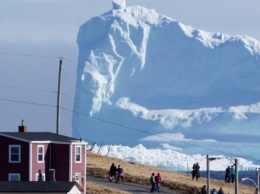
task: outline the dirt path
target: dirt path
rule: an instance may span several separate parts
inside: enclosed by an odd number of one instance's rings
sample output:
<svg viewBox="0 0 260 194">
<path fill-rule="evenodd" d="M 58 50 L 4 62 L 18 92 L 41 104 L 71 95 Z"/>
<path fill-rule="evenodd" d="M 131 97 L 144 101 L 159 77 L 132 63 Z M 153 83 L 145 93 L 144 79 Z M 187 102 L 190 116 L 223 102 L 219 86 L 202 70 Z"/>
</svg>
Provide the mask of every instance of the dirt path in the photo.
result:
<svg viewBox="0 0 260 194">
<path fill-rule="evenodd" d="M 134 194 L 146 194 L 150 193 L 150 187 L 146 186 L 142 186 L 137 184 L 131 184 L 126 182 L 124 183 L 118 182 L 120 183 L 110 182 L 106 179 L 97 178 L 89 177 L 87 180 L 90 182 L 100 185 L 102 185 L 111 188 L 127 192 Z M 169 191 L 164 188 L 163 187 L 160 191 L 160 193 L 167 194 L 178 194 L 172 191 Z"/>
</svg>

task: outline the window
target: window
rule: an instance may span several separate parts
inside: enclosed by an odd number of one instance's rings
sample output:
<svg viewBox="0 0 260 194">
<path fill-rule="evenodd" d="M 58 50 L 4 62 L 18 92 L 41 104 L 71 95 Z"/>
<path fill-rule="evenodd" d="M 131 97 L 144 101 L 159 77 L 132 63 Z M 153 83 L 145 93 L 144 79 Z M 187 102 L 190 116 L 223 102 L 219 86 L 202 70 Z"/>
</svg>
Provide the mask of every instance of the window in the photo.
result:
<svg viewBox="0 0 260 194">
<path fill-rule="evenodd" d="M 81 184 L 81 173 L 75 173 L 75 180 L 74 181 L 78 183 L 80 186 Z"/>
<path fill-rule="evenodd" d="M 37 152 L 37 161 L 40 163 L 44 162 L 44 146 L 42 145 L 38 145 Z"/>
<path fill-rule="evenodd" d="M 20 181 L 20 174 L 18 173 L 9 173 L 8 176 L 8 181 Z"/>
<path fill-rule="evenodd" d="M 75 149 L 75 161 L 78 163 L 82 162 L 81 161 L 81 146 L 76 146 Z"/>
<path fill-rule="evenodd" d="M 9 162 L 12 163 L 20 163 L 21 158 L 19 157 L 21 156 L 20 145 L 9 145 Z"/>
</svg>

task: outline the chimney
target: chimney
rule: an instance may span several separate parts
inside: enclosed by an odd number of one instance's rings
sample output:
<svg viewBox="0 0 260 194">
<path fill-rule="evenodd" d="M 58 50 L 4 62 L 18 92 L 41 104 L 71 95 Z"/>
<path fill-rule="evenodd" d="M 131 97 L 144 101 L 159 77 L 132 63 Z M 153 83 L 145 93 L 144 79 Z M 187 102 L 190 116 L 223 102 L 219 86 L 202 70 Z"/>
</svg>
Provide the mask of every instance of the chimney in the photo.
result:
<svg viewBox="0 0 260 194">
<path fill-rule="evenodd" d="M 49 169 L 49 181 L 56 181 L 55 178 L 55 170 L 53 169 Z"/>
<path fill-rule="evenodd" d="M 20 126 L 18 126 L 18 128 L 20 133 L 25 133 L 27 131 L 27 127 L 23 125 L 24 119 L 23 121 L 22 119 L 22 125 Z"/>
</svg>

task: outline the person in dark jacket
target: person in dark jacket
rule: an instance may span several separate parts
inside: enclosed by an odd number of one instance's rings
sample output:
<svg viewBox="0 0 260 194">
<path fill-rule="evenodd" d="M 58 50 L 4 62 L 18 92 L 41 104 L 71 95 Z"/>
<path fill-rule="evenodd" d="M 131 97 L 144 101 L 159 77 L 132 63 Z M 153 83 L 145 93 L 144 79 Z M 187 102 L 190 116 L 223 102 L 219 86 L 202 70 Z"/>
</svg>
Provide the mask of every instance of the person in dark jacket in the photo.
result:
<svg viewBox="0 0 260 194">
<path fill-rule="evenodd" d="M 200 176 L 200 167 L 199 163 L 196 163 L 195 169 L 196 179 L 197 181 Z"/>
<path fill-rule="evenodd" d="M 117 180 L 116 177 L 116 173 L 117 169 L 115 165 L 114 164 L 113 162 L 110 168 L 109 175 L 110 176 L 109 179 L 111 183 L 114 176 L 115 180 Z"/>
<path fill-rule="evenodd" d="M 224 192 L 222 188 L 221 186 L 217 194 L 224 194 Z"/>
<path fill-rule="evenodd" d="M 207 194 L 206 185 L 204 185 L 201 190 L 201 194 Z"/>
<path fill-rule="evenodd" d="M 155 184 L 156 182 L 155 189 L 155 193 L 156 191 L 160 192 L 161 182 L 161 178 L 160 173 L 157 173 L 157 176 L 155 176 Z"/>
<path fill-rule="evenodd" d="M 124 178 L 123 169 L 120 164 L 119 166 L 118 164 L 117 173 L 117 179 L 116 183 L 118 183 L 120 178 L 121 178 L 121 179 L 124 184 Z"/>
<path fill-rule="evenodd" d="M 196 175 L 196 170 L 195 172 L 196 168 L 196 163 L 194 163 L 192 169 L 192 179 L 193 181 Z"/>
<path fill-rule="evenodd" d="M 212 194 L 217 194 L 217 191 L 214 187 L 211 193 Z"/>
<path fill-rule="evenodd" d="M 229 165 L 226 169 L 225 176 L 225 181 L 226 183 L 230 183 L 231 175 L 231 169 Z"/>
<path fill-rule="evenodd" d="M 151 187 L 150 191 L 153 192 L 155 191 L 155 184 L 156 186 L 155 177 L 155 173 L 152 173 L 151 177 L 150 178 Z"/>
</svg>

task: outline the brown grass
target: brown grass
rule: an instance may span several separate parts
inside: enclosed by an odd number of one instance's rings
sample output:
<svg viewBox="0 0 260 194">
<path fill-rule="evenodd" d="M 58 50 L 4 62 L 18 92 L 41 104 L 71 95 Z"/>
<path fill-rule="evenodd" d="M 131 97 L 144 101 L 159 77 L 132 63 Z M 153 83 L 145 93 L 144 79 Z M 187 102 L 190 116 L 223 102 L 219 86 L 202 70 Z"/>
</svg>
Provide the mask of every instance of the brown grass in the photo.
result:
<svg viewBox="0 0 260 194">
<path fill-rule="evenodd" d="M 203 185 L 207 185 L 207 181 L 206 178 L 201 178 L 197 181 L 191 179 L 191 175 L 188 175 L 184 173 L 180 173 L 174 172 L 168 170 L 151 167 L 146 166 L 132 162 L 129 162 L 114 158 L 97 155 L 89 151 L 87 153 L 87 175 L 90 176 L 100 178 L 108 178 L 109 169 L 112 163 L 115 163 L 115 165 L 121 165 L 124 170 L 124 177 L 126 182 L 137 184 L 144 186 L 149 186 L 149 179 L 153 171 L 155 173 L 160 172 L 162 179 L 162 188 L 165 189 L 173 190 L 181 194 L 185 194 L 192 193 L 197 194 L 200 190 Z M 224 183 L 224 181 L 222 181 L 211 179 L 210 184 L 211 188 L 215 188 L 218 190 L 221 186 L 225 193 L 235 194 L 235 185 L 233 184 Z M 99 193 L 110 193 L 110 192 L 100 190 L 110 189 L 106 187 L 102 188 L 99 185 L 97 189 L 102 189 L 94 192 L 95 188 L 94 184 L 87 183 L 87 191 L 92 194 Z M 243 184 L 239 184 L 239 194 L 251 194 L 255 192 L 255 188 L 247 186 Z M 111 193 L 117 193 L 119 194 L 120 191 L 116 190 Z M 125 191 L 121 194 L 126 193 Z"/>
<path fill-rule="evenodd" d="M 115 189 L 100 185 L 95 184 L 91 182 L 87 182 L 87 194 L 106 194 L 110 193 L 117 194 L 128 194 L 130 193 L 126 192 Z"/>
</svg>

